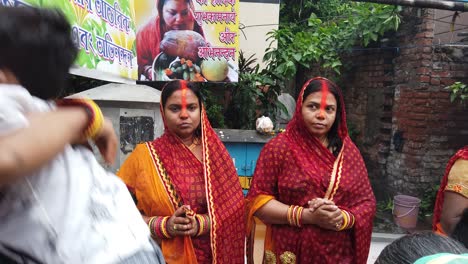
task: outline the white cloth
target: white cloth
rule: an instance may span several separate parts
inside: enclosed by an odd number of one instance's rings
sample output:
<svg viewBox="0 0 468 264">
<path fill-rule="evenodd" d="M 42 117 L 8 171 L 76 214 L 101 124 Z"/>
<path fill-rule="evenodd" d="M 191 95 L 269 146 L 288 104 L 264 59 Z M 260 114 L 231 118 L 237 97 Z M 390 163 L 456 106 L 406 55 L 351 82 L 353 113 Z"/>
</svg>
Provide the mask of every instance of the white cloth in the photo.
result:
<svg viewBox="0 0 468 264">
<path fill-rule="evenodd" d="M 142 250 L 154 251 L 149 241 L 150 236 L 148 228 L 142 219 L 124 183 L 116 176 L 104 170 L 98 163 L 90 150 L 83 147 L 66 146 L 65 150 L 39 170 L 0 190 L 0 253 L 11 254 L 11 249 L 2 253 L 2 248 L 11 248 L 25 253 L 44 263 L 91 263 L 114 263 L 126 258 Z M 32 112 L 49 111 L 52 107 L 42 100 L 32 97 L 22 86 L 10 85 L 0 85 L 0 137 L 9 134 L 20 128 L 28 126 L 27 114 Z"/>
</svg>

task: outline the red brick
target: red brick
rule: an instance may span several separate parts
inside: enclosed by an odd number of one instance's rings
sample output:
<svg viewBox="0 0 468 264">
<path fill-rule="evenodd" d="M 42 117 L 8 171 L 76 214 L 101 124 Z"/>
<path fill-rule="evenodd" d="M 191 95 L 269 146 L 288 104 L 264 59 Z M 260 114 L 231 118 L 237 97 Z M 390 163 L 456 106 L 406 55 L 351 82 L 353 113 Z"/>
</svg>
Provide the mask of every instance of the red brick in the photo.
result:
<svg viewBox="0 0 468 264">
<path fill-rule="evenodd" d="M 429 75 L 428 74 L 430 73 L 430 69 L 426 67 L 420 67 L 416 69 L 417 74 Z"/>
<path fill-rule="evenodd" d="M 431 74 L 432 77 L 444 78 L 452 76 L 450 75 L 452 74 L 448 71 L 433 71 Z"/>
<path fill-rule="evenodd" d="M 422 60 L 421 63 L 422 66 L 424 66 L 428 67 L 432 66 L 432 62 L 429 60 Z"/>
<path fill-rule="evenodd" d="M 431 78 L 431 83 L 430 81 L 431 85 L 440 85 L 440 79 L 438 78 Z"/>
<path fill-rule="evenodd" d="M 442 85 L 447 85 L 445 86 L 452 85 L 455 81 L 455 80 L 448 78 L 441 78 L 440 80 Z"/>
<path fill-rule="evenodd" d="M 430 76 L 429 76 L 421 75 L 423 76 L 419 76 L 419 81 L 422 82 L 429 83 L 431 79 Z"/>
</svg>

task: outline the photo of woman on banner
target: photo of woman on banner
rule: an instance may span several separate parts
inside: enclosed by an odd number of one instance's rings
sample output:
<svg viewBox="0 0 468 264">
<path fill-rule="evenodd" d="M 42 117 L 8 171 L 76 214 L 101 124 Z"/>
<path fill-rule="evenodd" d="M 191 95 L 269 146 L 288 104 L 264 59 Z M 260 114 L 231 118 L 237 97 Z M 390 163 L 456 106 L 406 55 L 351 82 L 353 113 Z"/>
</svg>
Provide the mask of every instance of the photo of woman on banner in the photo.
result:
<svg viewBox="0 0 468 264">
<path fill-rule="evenodd" d="M 192 0 L 157 0 L 157 15 L 138 31 L 136 40 L 137 44 L 138 75 L 140 80 L 153 80 L 153 67 L 156 57 L 160 55 L 155 67 L 162 68 L 168 68 L 169 64 L 178 56 L 182 62 L 190 60 L 192 63 L 199 59 L 197 54 L 199 46 L 205 46 L 205 39 L 203 31 L 200 25 L 196 22 L 194 13 L 195 11 Z"/>
</svg>

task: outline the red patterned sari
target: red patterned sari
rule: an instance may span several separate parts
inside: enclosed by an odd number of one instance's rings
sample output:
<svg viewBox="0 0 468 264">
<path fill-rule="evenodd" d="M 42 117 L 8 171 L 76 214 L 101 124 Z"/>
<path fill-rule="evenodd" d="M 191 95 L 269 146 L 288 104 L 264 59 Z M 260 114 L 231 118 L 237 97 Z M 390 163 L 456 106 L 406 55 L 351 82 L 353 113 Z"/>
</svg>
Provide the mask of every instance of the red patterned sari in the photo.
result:
<svg viewBox="0 0 468 264">
<path fill-rule="evenodd" d="M 360 152 L 350 139 L 347 132 L 345 112 L 343 102 L 341 106 L 342 112 L 338 133 L 344 144 L 337 158 L 313 136 L 307 130 L 301 113 L 303 92 L 308 83 L 302 89 L 297 104 L 295 114 L 285 131 L 267 144 L 262 151 L 258 160 L 251 188 L 247 196 L 248 214 L 249 219 L 248 228 L 249 235 L 252 230 L 252 217 L 254 212 L 273 198 L 287 205 L 296 205 L 307 207 L 307 202 L 315 198 L 327 198 L 334 201 L 337 206 L 352 213 L 355 217 L 355 224 L 353 228 L 338 232 L 324 229 L 314 225 L 306 225 L 300 228 L 287 225 L 267 225 L 264 249 L 264 263 L 366 263 L 371 240 L 372 222 L 376 208 L 375 199 L 368 179 L 368 175 Z"/>
<path fill-rule="evenodd" d="M 445 191 L 455 191 L 453 187 L 448 188 L 449 179 L 449 175 L 452 168 L 456 161 L 460 159 L 468 160 L 468 146 L 466 146 L 461 149 L 457 151 L 457 152 L 449 161 L 446 168 L 445 173 L 441 181 L 440 187 L 437 196 L 434 208 L 433 221 L 433 230 L 440 234 L 446 235 L 440 224 L 441 215 L 444 202 L 444 195 Z M 467 187 L 462 187 L 465 188 Z"/>
<path fill-rule="evenodd" d="M 199 161 L 185 145 L 172 133 L 166 128 L 165 133 L 159 138 L 153 141 L 138 145 L 122 166 L 118 173 L 138 200 L 137 206 L 146 216 L 171 216 L 180 205 L 190 205 L 192 210 L 198 214 L 209 214 L 211 221 L 211 229 L 209 235 L 197 237 L 177 237 L 170 239 L 163 239 L 161 246 L 165 260 L 169 263 L 244 263 L 244 243 L 245 239 L 244 204 L 240 183 L 231 158 L 224 146 L 211 127 L 203 108 L 201 121 L 202 131 L 203 162 Z"/>
</svg>

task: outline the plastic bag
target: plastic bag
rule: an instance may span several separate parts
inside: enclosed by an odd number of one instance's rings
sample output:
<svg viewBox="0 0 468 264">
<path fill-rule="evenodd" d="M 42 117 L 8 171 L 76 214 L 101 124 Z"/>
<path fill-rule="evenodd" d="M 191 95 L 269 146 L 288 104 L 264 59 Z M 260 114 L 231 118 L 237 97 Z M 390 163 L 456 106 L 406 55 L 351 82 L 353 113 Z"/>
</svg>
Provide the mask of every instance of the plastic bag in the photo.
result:
<svg viewBox="0 0 468 264">
<path fill-rule="evenodd" d="M 256 121 L 256 130 L 260 133 L 271 133 L 273 130 L 274 126 L 272 121 L 269 117 L 261 116 Z"/>
</svg>

